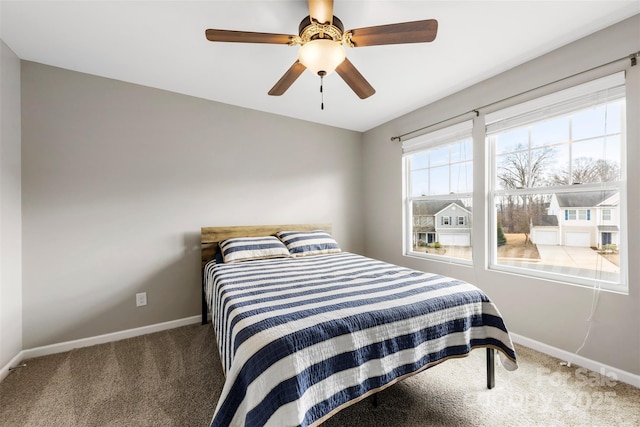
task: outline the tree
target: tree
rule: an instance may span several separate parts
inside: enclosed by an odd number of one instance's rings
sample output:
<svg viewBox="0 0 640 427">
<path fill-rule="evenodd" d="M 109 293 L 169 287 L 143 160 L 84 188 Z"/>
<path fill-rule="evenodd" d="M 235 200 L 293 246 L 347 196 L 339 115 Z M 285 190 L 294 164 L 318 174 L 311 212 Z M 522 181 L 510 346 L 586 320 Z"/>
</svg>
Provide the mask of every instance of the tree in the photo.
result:
<svg viewBox="0 0 640 427">
<path fill-rule="evenodd" d="M 517 189 L 543 186 L 548 177 L 547 172 L 555 157 L 555 149 L 548 147 L 532 150 L 528 149 L 524 144 L 519 144 L 513 152 L 504 156 L 498 168 L 497 179 L 504 189 Z M 539 212 L 542 206 L 538 206 L 542 201 L 532 195 L 523 195 L 519 196 L 510 195 L 506 197 L 506 206 L 502 205 L 503 214 L 502 218 L 505 222 L 505 226 L 513 233 L 525 233 L 525 242 L 529 241 L 530 224 L 534 213 Z"/>
<path fill-rule="evenodd" d="M 607 182 L 618 180 L 620 175 L 620 168 L 617 162 L 603 159 L 597 159 L 582 157 L 574 160 L 572 167 L 568 166 L 561 170 L 559 174 L 553 174 L 552 181 L 553 184 L 575 184 L 584 183 Z"/>
<path fill-rule="evenodd" d="M 529 188 L 539 186 L 544 184 L 546 170 L 553 161 L 555 156 L 555 152 L 550 146 L 535 150 L 528 150 L 523 144 L 519 144 L 514 152 L 506 155 L 499 166 L 497 177 L 504 189 Z"/>
<path fill-rule="evenodd" d="M 507 240 L 504 234 L 502 227 L 502 221 L 498 219 L 497 224 L 497 247 L 502 246 L 506 244 Z"/>
<path fill-rule="evenodd" d="M 527 205 L 520 209 L 516 209 L 513 214 L 512 222 L 512 228 L 513 232 L 519 233 L 523 233 L 525 237 L 525 244 L 530 242 L 529 233 L 530 235 L 530 227 L 532 216 L 530 211 L 528 207 L 526 207 L 531 205 Z M 526 196 L 523 198 L 526 200 Z"/>
</svg>

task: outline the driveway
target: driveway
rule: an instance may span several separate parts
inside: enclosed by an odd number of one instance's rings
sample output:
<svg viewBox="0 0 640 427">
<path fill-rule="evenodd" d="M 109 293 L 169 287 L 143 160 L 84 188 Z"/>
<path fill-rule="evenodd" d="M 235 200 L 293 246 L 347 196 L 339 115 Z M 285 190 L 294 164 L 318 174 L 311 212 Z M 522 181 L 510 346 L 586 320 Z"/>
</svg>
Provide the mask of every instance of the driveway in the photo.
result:
<svg viewBox="0 0 640 427">
<path fill-rule="evenodd" d="M 619 273 L 619 267 L 609 261 L 590 248 L 569 246 L 551 245 L 536 245 L 543 264 L 560 266 L 613 273 Z"/>
</svg>

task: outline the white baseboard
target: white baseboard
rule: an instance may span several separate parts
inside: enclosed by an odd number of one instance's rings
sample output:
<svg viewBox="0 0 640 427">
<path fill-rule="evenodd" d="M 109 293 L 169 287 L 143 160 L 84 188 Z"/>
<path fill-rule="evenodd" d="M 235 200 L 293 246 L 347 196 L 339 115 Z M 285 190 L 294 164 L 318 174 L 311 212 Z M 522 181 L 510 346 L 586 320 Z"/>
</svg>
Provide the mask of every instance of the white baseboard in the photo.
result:
<svg viewBox="0 0 640 427">
<path fill-rule="evenodd" d="M 23 355 L 24 351 L 20 351 L 17 355 L 12 358 L 6 365 L 1 368 L 0 369 L 0 382 L 9 374 L 10 370 L 11 367 L 15 367 L 20 364 L 21 361 L 25 359 Z"/>
<path fill-rule="evenodd" d="M 0 369 L 0 382 L 9 374 L 9 368 L 19 365 L 22 360 L 69 351 L 73 349 L 111 342 L 175 328 L 201 322 L 201 315 L 191 317 L 160 323 L 97 336 L 91 337 L 23 350 L 16 355 L 9 363 Z"/>
<path fill-rule="evenodd" d="M 201 322 L 201 315 L 191 317 L 107 334 L 76 340 L 23 350 L 19 353 L 6 365 L 0 369 L 0 382 L 9 374 L 9 368 L 17 365 L 23 360 L 68 351 L 75 348 L 79 348 L 116 341 L 197 323 Z M 596 372 L 614 373 L 617 380 L 640 388 L 640 375 L 633 374 L 586 358 L 575 354 L 514 333 L 510 333 L 513 342 L 560 359 Z"/>
<path fill-rule="evenodd" d="M 560 349 L 526 337 L 509 332 L 513 342 L 568 362 L 573 365 L 577 365 L 595 372 L 601 373 L 607 375 L 614 375 L 615 379 L 633 386 L 640 388 L 640 376 L 617 368 L 606 365 L 565 350 Z"/>
</svg>

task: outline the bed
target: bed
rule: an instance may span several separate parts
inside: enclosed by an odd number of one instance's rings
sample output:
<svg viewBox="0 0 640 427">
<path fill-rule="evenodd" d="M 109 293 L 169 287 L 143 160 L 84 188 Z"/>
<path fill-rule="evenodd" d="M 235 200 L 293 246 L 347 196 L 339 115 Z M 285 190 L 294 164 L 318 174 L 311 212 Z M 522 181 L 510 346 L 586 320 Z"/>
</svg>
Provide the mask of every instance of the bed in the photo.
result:
<svg viewBox="0 0 640 427">
<path fill-rule="evenodd" d="M 211 422 L 211 427 L 234 426 L 317 426 L 340 410 L 399 381 L 452 358 L 464 357 L 474 348 L 487 348 L 487 388 L 494 387 L 494 349 L 507 370 L 517 370 L 516 353 L 500 313 L 484 293 L 471 284 L 448 277 L 413 270 L 343 251 L 332 237 L 330 224 L 295 224 L 289 225 L 219 227 L 203 227 L 201 231 L 203 286 L 202 321 L 207 324 L 210 313 L 225 377 L 225 383 Z"/>
</svg>

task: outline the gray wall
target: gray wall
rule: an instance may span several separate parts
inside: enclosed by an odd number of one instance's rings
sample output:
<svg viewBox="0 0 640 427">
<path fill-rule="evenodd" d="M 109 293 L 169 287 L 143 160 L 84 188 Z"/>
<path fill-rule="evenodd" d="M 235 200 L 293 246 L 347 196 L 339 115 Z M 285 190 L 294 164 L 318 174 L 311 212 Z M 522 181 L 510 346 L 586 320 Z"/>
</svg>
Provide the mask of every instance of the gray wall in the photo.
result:
<svg viewBox="0 0 640 427">
<path fill-rule="evenodd" d="M 201 226 L 321 222 L 332 223 L 335 237 L 346 251 L 362 252 L 361 172 L 362 134 L 324 126 L 24 61 L 22 65 L 22 132 L 24 349 L 198 315 L 200 311 L 200 269 L 199 236 Z M 134 294 L 147 291 L 148 306 L 136 309 Z"/>
<path fill-rule="evenodd" d="M 4 366 L 22 350 L 22 281 L 21 265 L 22 259 L 21 236 L 21 157 L 20 148 L 21 144 L 20 79 L 20 60 L 2 40 L 0 40 L 0 367 Z"/>
<path fill-rule="evenodd" d="M 572 353 L 579 348 L 587 330 L 593 291 L 583 287 L 556 283 L 487 270 L 484 266 L 488 255 L 484 245 L 487 240 L 486 192 L 484 176 L 483 139 L 476 137 L 474 149 L 478 159 L 474 171 L 474 225 L 473 238 L 475 267 L 465 267 L 402 256 L 402 206 L 401 143 L 390 142 L 390 137 L 423 127 L 553 81 L 629 55 L 640 50 L 640 15 L 630 19 L 425 107 L 366 132 L 364 138 L 365 254 L 402 265 L 449 275 L 470 281 L 483 288 L 498 305 L 511 331 L 523 336 Z M 640 66 L 628 66 L 627 128 L 628 144 L 628 203 L 629 231 L 628 254 L 630 262 L 629 277 L 629 295 L 601 292 L 589 340 L 579 355 L 636 374 L 640 374 L 640 277 L 640 220 L 640 177 L 637 166 L 640 161 Z M 478 119 L 482 130 L 482 115 Z M 581 78 L 596 77 L 592 74 Z"/>
</svg>

